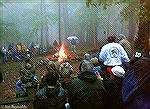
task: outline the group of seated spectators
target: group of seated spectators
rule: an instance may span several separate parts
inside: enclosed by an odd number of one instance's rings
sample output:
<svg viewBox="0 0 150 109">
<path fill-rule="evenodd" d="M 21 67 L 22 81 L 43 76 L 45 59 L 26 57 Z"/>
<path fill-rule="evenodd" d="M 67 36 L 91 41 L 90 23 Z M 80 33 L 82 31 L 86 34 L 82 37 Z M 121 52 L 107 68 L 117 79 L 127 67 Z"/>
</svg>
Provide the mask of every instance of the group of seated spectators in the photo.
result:
<svg viewBox="0 0 150 109">
<path fill-rule="evenodd" d="M 92 57 L 87 52 L 84 56 L 84 59 L 80 62 L 78 72 L 76 78 L 72 78 L 73 71 L 73 67 L 65 57 L 63 61 L 64 62 L 60 63 L 56 60 L 49 61 L 46 67 L 48 72 L 44 75 L 43 75 L 37 91 L 35 96 L 35 100 L 33 101 L 33 105 L 34 109 L 150 109 L 150 81 L 149 83 L 150 77 L 150 69 L 149 71 L 150 63 L 150 57 L 145 57 L 142 52 L 137 51 L 133 54 L 133 58 L 129 58 L 128 55 L 129 55 L 123 47 L 119 43 L 115 43 L 115 39 L 114 35 L 110 35 L 107 40 L 108 44 L 104 45 L 101 50 L 98 54 L 98 56 Z M 17 83 L 18 89 L 21 89 L 21 85 Z M 31 72 L 31 76 L 35 79 L 33 75 L 34 73 Z M 27 65 L 31 64 L 28 61 L 26 64 Z M 23 73 L 28 75 L 29 73 Z"/>
<path fill-rule="evenodd" d="M 129 62 L 128 69 L 126 70 L 119 66 L 116 66 L 111 69 L 111 73 L 104 71 L 103 66 L 104 65 L 99 64 L 98 59 L 95 57 L 91 59 L 89 54 L 85 54 L 84 59 L 80 64 L 79 67 L 79 72 L 76 79 L 69 80 L 65 86 L 59 81 L 61 77 L 60 74 L 60 69 L 56 69 L 55 64 L 52 62 L 49 63 L 50 67 L 47 67 L 47 72 L 44 76 L 41 85 L 44 81 L 44 85 L 37 91 L 33 105 L 35 109 L 149 109 L 150 107 L 150 93 L 149 86 L 150 72 L 149 70 L 150 62 L 149 58 L 145 57 L 136 57 Z M 72 73 L 71 71 L 70 74 Z"/>
</svg>

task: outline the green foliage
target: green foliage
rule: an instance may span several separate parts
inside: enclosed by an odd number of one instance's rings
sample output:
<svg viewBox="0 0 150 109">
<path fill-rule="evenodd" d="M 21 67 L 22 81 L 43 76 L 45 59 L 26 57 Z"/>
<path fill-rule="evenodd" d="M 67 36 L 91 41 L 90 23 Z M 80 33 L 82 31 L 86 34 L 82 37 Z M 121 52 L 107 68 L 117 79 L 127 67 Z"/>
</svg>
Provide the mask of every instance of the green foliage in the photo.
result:
<svg viewBox="0 0 150 109">
<path fill-rule="evenodd" d="M 113 4 L 117 4 L 128 3 L 132 1 L 130 0 L 86 0 L 86 3 L 87 7 L 94 6 L 94 7 L 103 6 L 104 9 L 106 9 Z"/>
<path fill-rule="evenodd" d="M 140 0 L 86 0 L 86 4 L 88 7 L 92 6 L 96 7 L 100 6 L 100 5 L 104 7 L 104 9 L 108 9 L 106 8 L 113 4 L 124 4 L 126 5 L 123 9 L 121 13 L 120 13 L 123 18 L 123 20 L 128 20 L 128 19 L 130 16 L 133 10 L 130 8 L 133 8 L 129 6 L 133 4 L 135 5 L 132 7 L 136 8 L 134 9 L 137 13 L 137 14 L 139 17 L 141 22 L 146 22 L 144 21 L 150 20 L 150 12 L 146 9 L 144 5 L 142 5 L 145 4 L 148 6 L 149 8 L 150 6 L 146 4 L 148 4 L 150 2 L 147 0 L 143 1 L 143 3 L 144 4 L 141 4 L 138 2 Z"/>
<path fill-rule="evenodd" d="M 112 5 L 113 1 L 114 0 L 86 0 L 86 4 L 88 7 L 92 6 L 97 7 L 101 5 L 102 5 L 104 9 L 107 9 L 108 6 Z"/>
</svg>

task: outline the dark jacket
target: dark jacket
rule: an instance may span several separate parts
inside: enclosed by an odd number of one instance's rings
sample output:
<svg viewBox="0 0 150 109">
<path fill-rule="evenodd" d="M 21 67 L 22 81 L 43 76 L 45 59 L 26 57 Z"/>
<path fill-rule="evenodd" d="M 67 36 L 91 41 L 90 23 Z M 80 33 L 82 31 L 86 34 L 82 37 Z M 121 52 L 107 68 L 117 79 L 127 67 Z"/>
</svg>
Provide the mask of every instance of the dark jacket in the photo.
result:
<svg viewBox="0 0 150 109">
<path fill-rule="evenodd" d="M 104 81 L 104 85 L 106 90 L 105 103 L 105 109 L 123 109 L 124 107 L 124 103 L 123 103 L 121 95 L 122 93 L 121 94 L 122 88 L 122 84 L 123 78 L 116 77 L 115 79 L 111 80 Z"/>
<path fill-rule="evenodd" d="M 132 64 L 127 72 L 126 71 L 125 77 L 123 81 L 122 96 L 123 100 L 127 105 L 127 109 L 150 109 L 150 67 L 150 59 L 146 58 L 141 58 L 136 61 L 136 62 Z"/>
<path fill-rule="evenodd" d="M 72 81 L 69 85 L 68 88 L 68 97 L 71 108 L 72 109 L 104 109 L 104 103 L 105 89 L 101 80 L 97 80 L 97 79 L 96 75 L 91 72 L 87 71 L 86 71 L 84 72 L 83 72 L 79 75 L 77 79 Z"/>
<path fill-rule="evenodd" d="M 34 109 L 64 109 L 65 105 L 65 101 L 66 99 L 64 93 L 64 89 L 60 87 L 52 88 L 48 88 L 48 86 L 45 86 L 45 87 L 39 90 L 36 95 L 33 105 Z"/>
</svg>

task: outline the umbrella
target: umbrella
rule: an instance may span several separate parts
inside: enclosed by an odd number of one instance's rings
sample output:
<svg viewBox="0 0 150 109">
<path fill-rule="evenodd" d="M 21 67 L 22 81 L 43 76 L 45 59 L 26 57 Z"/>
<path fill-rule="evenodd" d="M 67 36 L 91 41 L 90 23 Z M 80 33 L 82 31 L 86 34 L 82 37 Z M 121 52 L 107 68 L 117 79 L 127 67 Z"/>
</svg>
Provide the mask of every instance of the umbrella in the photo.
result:
<svg viewBox="0 0 150 109">
<path fill-rule="evenodd" d="M 73 39 L 78 40 L 78 37 L 74 36 L 70 36 L 66 39 L 71 40 Z"/>
</svg>

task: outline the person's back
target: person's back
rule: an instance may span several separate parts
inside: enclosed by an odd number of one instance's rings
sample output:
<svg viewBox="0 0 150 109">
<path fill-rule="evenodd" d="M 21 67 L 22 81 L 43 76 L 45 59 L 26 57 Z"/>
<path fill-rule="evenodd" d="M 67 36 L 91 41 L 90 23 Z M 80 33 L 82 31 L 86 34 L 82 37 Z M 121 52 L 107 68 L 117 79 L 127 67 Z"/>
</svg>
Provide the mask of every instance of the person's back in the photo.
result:
<svg viewBox="0 0 150 109">
<path fill-rule="evenodd" d="M 34 109 L 64 109 L 65 105 L 65 101 L 66 99 L 63 93 L 64 93 L 64 90 L 60 87 L 50 88 L 47 86 L 43 87 L 45 88 L 39 90 L 36 95 L 36 101 L 34 101 Z"/>
<path fill-rule="evenodd" d="M 111 75 L 111 79 L 107 81 L 104 81 L 104 85 L 106 89 L 106 94 L 105 98 L 106 97 L 105 101 L 106 105 L 105 104 L 105 109 L 123 109 L 124 105 L 123 101 L 122 100 L 121 93 L 122 87 L 122 83 L 125 72 L 123 68 L 119 66 L 116 66 L 111 69 L 112 73 Z"/>
<path fill-rule="evenodd" d="M 94 67 L 92 62 L 91 59 L 90 54 L 86 53 L 84 56 L 84 60 L 82 61 L 81 62 L 79 66 L 79 71 L 82 72 L 86 69 L 86 70 L 89 69 L 87 70 L 92 70 L 93 66 Z"/>
<path fill-rule="evenodd" d="M 46 81 L 47 85 L 43 88 L 39 90 L 38 91 L 36 94 L 36 96 L 33 104 L 34 108 L 35 109 L 64 109 L 65 107 L 66 98 L 65 96 L 64 89 L 57 84 L 57 82 L 59 78 L 58 72 L 54 71 L 49 71 L 46 75 Z"/>
<path fill-rule="evenodd" d="M 69 103 L 71 107 L 71 109 L 104 109 L 104 103 L 105 89 L 101 80 L 98 80 L 95 74 L 89 71 L 87 71 L 80 73 L 80 74 L 76 80 L 74 80 L 69 84 L 68 89 L 68 95 Z"/>
<path fill-rule="evenodd" d="M 120 34 L 121 40 L 119 42 L 120 45 L 124 48 L 127 53 L 129 57 L 132 57 L 133 51 L 132 50 L 131 43 L 127 40 L 125 36 L 121 34 L 121 36 Z"/>
<path fill-rule="evenodd" d="M 69 78 L 73 71 L 72 66 L 73 65 L 71 65 L 67 62 L 65 62 L 61 64 L 59 69 L 60 73 L 60 76 L 63 78 Z"/>
<path fill-rule="evenodd" d="M 60 65 L 59 69 L 60 75 L 59 73 L 60 77 L 60 81 L 63 88 L 66 89 L 67 88 L 67 84 L 72 80 L 71 74 L 73 74 L 73 69 L 72 65 L 68 62 L 68 59 L 63 59 L 63 63 Z"/>
<path fill-rule="evenodd" d="M 46 67 L 47 71 L 57 71 L 55 72 L 59 73 L 58 69 L 56 69 L 55 63 L 52 61 L 50 61 L 48 62 Z M 39 89 L 43 88 L 47 85 L 46 81 L 46 77 L 44 76 L 47 74 L 45 74 L 41 76 L 41 81 L 39 85 Z"/>
<path fill-rule="evenodd" d="M 127 63 L 128 65 L 129 60 L 128 56 L 126 52 L 122 46 L 120 44 L 116 43 L 115 44 L 116 38 L 116 36 L 112 34 L 109 34 L 107 38 L 108 44 L 104 45 L 101 50 L 99 54 L 99 62 L 103 63 L 104 65 L 104 72 L 105 78 L 103 79 L 109 80 L 110 78 L 110 74 L 112 74 L 111 69 L 115 66 L 122 66 L 126 67 Z"/>
<path fill-rule="evenodd" d="M 122 63 L 122 61 L 127 62 L 129 61 L 129 59 L 126 52 L 125 52 L 123 48 L 120 44 L 116 43 L 110 43 L 106 44 L 105 46 L 103 46 L 99 56 L 99 58 L 103 60 L 104 61 L 104 65 L 110 66 L 121 65 Z"/>
</svg>

